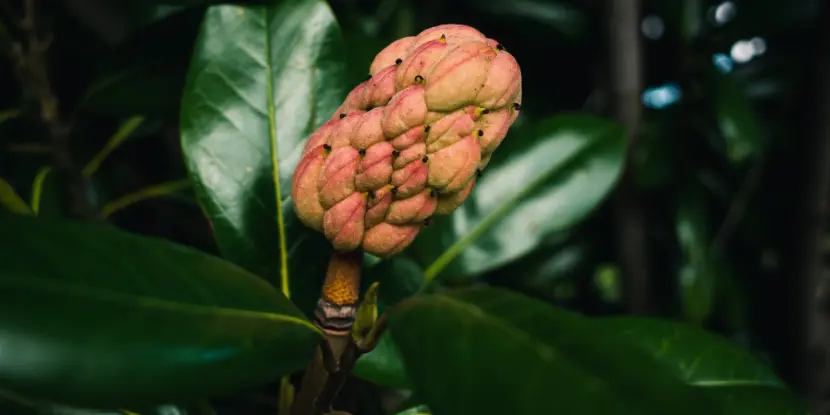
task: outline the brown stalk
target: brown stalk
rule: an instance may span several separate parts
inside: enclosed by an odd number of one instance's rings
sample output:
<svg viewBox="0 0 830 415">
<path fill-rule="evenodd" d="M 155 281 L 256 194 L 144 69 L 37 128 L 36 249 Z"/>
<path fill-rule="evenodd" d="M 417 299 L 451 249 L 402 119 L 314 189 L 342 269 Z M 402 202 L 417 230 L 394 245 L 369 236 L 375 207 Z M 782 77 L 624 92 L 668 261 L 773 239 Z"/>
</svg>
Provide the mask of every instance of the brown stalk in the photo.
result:
<svg viewBox="0 0 830 415">
<path fill-rule="evenodd" d="M 606 0 L 607 69 L 610 109 L 614 118 L 624 126 L 629 138 L 629 155 L 636 142 L 642 111 L 640 96 L 643 89 L 642 76 L 642 55 L 639 29 L 640 21 L 640 0 Z M 626 168 L 612 199 L 617 249 L 625 281 L 625 297 L 629 311 L 638 314 L 647 314 L 652 311 L 649 249 L 646 237 L 646 229 L 642 203 L 631 180 L 628 167 Z"/>
<path fill-rule="evenodd" d="M 86 182 L 72 157 L 69 145 L 71 126 L 61 118 L 59 100 L 51 84 L 48 63 L 48 52 L 52 39 L 52 34 L 40 35 L 42 28 L 38 26 L 36 0 L 23 0 L 23 16 L 19 24 L 24 36 L 23 42 L 12 42 L 9 53 L 16 66 L 16 72 L 27 96 L 39 110 L 39 119 L 44 126 L 52 142 L 52 150 L 55 168 L 66 178 L 70 201 L 70 215 L 76 218 L 93 221 L 97 219 L 97 212 L 88 194 Z"/>
<path fill-rule="evenodd" d="M 352 368 L 359 354 L 351 335 L 351 329 L 354 321 L 359 299 L 359 292 L 363 255 L 362 251 L 343 253 L 334 251 L 329 262 L 320 299 L 315 314 L 315 325 L 325 333 L 326 338 L 307 367 L 291 412 L 292 415 L 318 415 L 330 411 L 332 403 Z"/>
</svg>

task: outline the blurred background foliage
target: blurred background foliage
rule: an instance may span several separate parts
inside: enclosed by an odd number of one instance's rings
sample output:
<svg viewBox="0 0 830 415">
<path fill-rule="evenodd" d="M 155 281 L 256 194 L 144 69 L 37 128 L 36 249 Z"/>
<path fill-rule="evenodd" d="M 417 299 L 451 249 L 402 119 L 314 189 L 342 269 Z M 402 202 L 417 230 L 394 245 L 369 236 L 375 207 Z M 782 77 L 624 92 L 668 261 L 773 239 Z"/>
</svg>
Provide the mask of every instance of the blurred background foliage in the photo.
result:
<svg viewBox="0 0 830 415">
<path fill-rule="evenodd" d="M 823 225 L 827 211 L 815 211 L 809 201 L 826 204 L 827 188 L 817 195 L 813 183 L 822 181 L 816 169 L 822 127 L 816 120 L 830 117 L 821 86 L 830 73 L 821 63 L 830 50 L 830 39 L 821 30 L 822 0 L 763 1 L 759 0 L 643 0 L 637 29 L 643 52 L 641 114 L 622 190 L 635 197 L 646 260 L 634 268 L 621 257 L 626 239 L 615 222 L 616 198 L 608 198 L 576 227 L 543 235 L 527 253 L 482 265 L 458 260 L 440 275 L 445 286 L 493 285 L 506 288 L 592 315 L 641 312 L 687 321 L 727 336 L 762 355 L 785 380 L 817 402 L 823 400 L 828 385 L 814 385 L 812 368 L 821 367 L 824 352 L 805 349 L 822 343 L 823 313 L 811 307 L 822 293 L 806 263 L 822 259 L 828 247 Z M 65 0 L 40 3 L 52 34 L 48 57 L 52 85 L 64 118 L 72 125 L 67 152 L 89 182 L 85 191 L 102 220 L 133 233 L 161 237 L 218 255 L 209 226 L 187 183 L 179 135 L 179 107 L 198 28 L 210 0 Z M 360 81 L 374 55 L 392 40 L 440 23 L 470 24 L 503 43 L 522 65 L 525 93 L 520 120 L 506 142 L 535 139 L 524 126 L 562 112 L 580 112 L 615 117 L 610 90 L 608 16 L 603 2 L 586 0 L 330 0 L 346 41 L 352 79 Z M 54 143 L 33 105 L 38 102 L 31 88 L 21 87 L 12 58 L 0 63 L 0 176 L 9 183 L 0 185 L 0 196 L 8 198 L 12 188 L 26 203 L 35 202 L 41 216 L 73 216 L 71 184 L 52 175 Z M 382 307 L 418 289 L 424 270 L 417 249 L 369 270 L 366 285 L 394 272 L 396 283 L 382 294 Z M 402 397 L 355 378 L 341 395 L 355 414 L 379 414 Z M 216 413 L 274 413 L 266 390 L 215 405 Z M 20 3 L 1 0 L 0 43 L 7 45 L 19 35 Z M 646 303 L 632 304 L 624 287 L 637 275 L 648 275 Z M 589 181 L 572 195 L 577 199 L 604 185 Z M 296 301 L 314 306 L 315 293 Z M 538 217 L 538 222 L 556 222 L 556 217 Z M 387 384 L 401 386 L 402 379 L 387 379 Z"/>
</svg>

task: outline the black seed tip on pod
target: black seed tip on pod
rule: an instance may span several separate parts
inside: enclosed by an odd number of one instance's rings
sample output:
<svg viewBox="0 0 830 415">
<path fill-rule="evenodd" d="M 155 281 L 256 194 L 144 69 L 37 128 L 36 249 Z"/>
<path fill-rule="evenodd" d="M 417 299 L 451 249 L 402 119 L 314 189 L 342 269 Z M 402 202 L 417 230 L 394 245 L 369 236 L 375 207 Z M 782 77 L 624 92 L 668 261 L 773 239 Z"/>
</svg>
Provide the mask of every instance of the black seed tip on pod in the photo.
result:
<svg viewBox="0 0 830 415">
<path fill-rule="evenodd" d="M 482 110 L 481 114 L 486 115 L 487 113 L 488 115 L 490 111 L 489 109 L 486 109 Z"/>
<path fill-rule="evenodd" d="M 431 188 L 429 194 L 429 195 L 431 198 L 435 198 L 438 196 L 438 192 L 437 189 L 433 188 Z"/>
<path fill-rule="evenodd" d="M 393 195 L 396 195 L 398 191 L 397 187 L 394 187 L 390 189 L 390 193 Z"/>
<path fill-rule="evenodd" d="M 325 151 L 331 151 L 332 147 L 331 146 L 327 144 L 323 144 L 323 147 Z"/>
<path fill-rule="evenodd" d="M 482 176 L 482 170 L 479 168 L 477 168 L 475 173 L 477 178 Z"/>
<path fill-rule="evenodd" d="M 423 163 L 427 163 L 429 159 L 428 156 L 423 156 L 421 160 L 422 162 Z"/>
<path fill-rule="evenodd" d="M 340 115 L 339 113 L 339 118 L 342 119 L 346 117 L 346 113 L 341 113 Z"/>
<path fill-rule="evenodd" d="M 359 149 L 358 152 L 360 156 L 365 156 L 366 154 L 366 150 L 364 149 Z"/>
<path fill-rule="evenodd" d="M 478 130 L 477 133 L 478 136 L 480 137 L 484 135 L 484 131 L 482 130 Z"/>
<path fill-rule="evenodd" d="M 401 153 L 397 150 L 393 150 L 392 155 L 394 157 L 398 157 L 400 154 Z"/>
<path fill-rule="evenodd" d="M 402 59 L 401 58 L 397 58 L 399 59 L 396 59 L 395 63 L 396 65 L 400 65 L 402 63 Z"/>
<path fill-rule="evenodd" d="M 374 191 L 369 191 L 367 194 L 369 199 L 375 199 L 376 195 Z"/>
<path fill-rule="evenodd" d="M 424 82 L 424 77 L 420 75 L 416 75 L 414 79 L 415 84 L 420 84 Z"/>
<path fill-rule="evenodd" d="M 513 109 L 517 111 L 519 111 L 521 108 L 521 104 L 517 103 L 514 103 L 513 105 Z"/>
<path fill-rule="evenodd" d="M 430 125 L 426 125 L 424 128 L 424 132 L 427 133 L 429 133 L 431 129 L 431 126 Z"/>
<path fill-rule="evenodd" d="M 496 45 L 496 49 L 500 50 L 501 51 L 507 50 L 506 49 L 503 45 L 499 43 L 499 44 Z"/>
</svg>

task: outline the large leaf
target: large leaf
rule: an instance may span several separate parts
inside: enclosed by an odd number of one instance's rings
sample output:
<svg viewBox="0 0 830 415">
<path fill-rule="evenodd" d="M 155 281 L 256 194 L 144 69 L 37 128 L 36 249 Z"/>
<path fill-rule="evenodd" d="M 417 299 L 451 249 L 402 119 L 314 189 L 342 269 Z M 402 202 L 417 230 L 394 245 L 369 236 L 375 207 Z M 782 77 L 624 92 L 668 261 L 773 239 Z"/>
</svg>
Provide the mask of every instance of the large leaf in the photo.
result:
<svg viewBox="0 0 830 415">
<path fill-rule="evenodd" d="M 621 338 L 594 329 L 591 320 L 516 294 L 492 289 L 482 289 L 411 297 L 389 314 L 389 329 L 404 359 L 406 369 L 415 385 L 414 389 L 436 415 L 463 414 L 625 414 L 716 414 L 720 413 L 693 388 L 684 384 L 639 350 L 628 346 Z"/>
<path fill-rule="evenodd" d="M 687 383 L 698 386 L 724 387 L 729 386 L 757 386 L 784 387 L 773 371 L 761 362 L 757 357 L 725 338 L 690 325 L 657 319 L 626 317 L 601 318 L 596 322 L 598 331 L 619 333 L 628 339 L 631 344 L 652 356 L 668 370 Z"/>
<path fill-rule="evenodd" d="M 272 1 L 269 5 L 218 5 L 208 9 L 195 48 L 181 109 L 181 132 L 185 157 L 200 200 L 213 224 L 218 245 L 225 257 L 263 276 L 288 293 L 288 275 L 292 275 L 291 284 L 306 284 L 320 279 L 330 247 L 322 236 L 304 227 L 295 216 L 290 198 L 290 179 L 308 135 L 332 115 L 347 93 L 348 86 L 342 79 L 345 69 L 344 50 L 333 14 L 326 2 L 321 0 Z"/>
<path fill-rule="evenodd" d="M 530 252 L 546 238 L 577 223 L 596 207 L 611 190 L 621 171 L 625 150 L 624 130 L 615 123 L 589 115 L 565 115 L 552 118 L 533 126 L 510 133 L 483 173 L 469 199 L 452 215 L 438 219 L 421 233 L 407 252 L 425 266 L 427 281 L 442 273 L 457 275 L 476 274 L 496 267 Z"/>
<path fill-rule="evenodd" d="M 353 370 L 354 375 L 384 387 L 399 389 L 404 389 L 412 387 L 407 375 L 397 347 L 388 333 L 384 333 L 379 340 L 375 349 L 359 358 Z"/>
<path fill-rule="evenodd" d="M 183 401 L 223 394 L 270 381 L 304 367 L 322 336 L 287 299 L 261 279 L 230 263 L 169 242 L 132 235 L 109 228 L 4 214 L 0 218 L 0 345 L 0 388 L 17 395 L 88 407 Z"/>
</svg>

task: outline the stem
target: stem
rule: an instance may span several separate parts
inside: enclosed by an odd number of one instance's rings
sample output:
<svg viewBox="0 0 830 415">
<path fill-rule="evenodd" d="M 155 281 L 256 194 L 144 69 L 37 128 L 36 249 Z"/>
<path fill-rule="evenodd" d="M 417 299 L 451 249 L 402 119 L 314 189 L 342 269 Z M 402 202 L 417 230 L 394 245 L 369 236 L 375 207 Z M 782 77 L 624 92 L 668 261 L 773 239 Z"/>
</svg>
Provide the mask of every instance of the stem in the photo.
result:
<svg viewBox="0 0 830 415">
<path fill-rule="evenodd" d="M 333 251 L 326 274 L 321 295 L 315 314 L 315 324 L 326 334 L 325 345 L 319 348 L 306 369 L 297 398 L 292 409 L 292 415 L 318 415 L 330 410 L 331 405 L 354 364 L 358 353 L 351 337 L 351 328 L 354 322 L 359 296 L 359 288 L 363 256 L 362 251 L 344 253 Z"/>
<path fill-rule="evenodd" d="M 16 64 L 17 73 L 28 97 L 37 103 L 40 110 L 39 117 L 51 139 L 55 168 L 66 178 L 70 202 L 69 208 L 71 216 L 91 221 L 98 219 L 96 209 L 88 193 L 86 181 L 73 160 L 69 146 L 70 126 L 61 120 L 59 101 L 52 87 L 49 77 L 46 53 L 51 42 L 51 36 L 40 37 L 36 21 L 36 0 L 25 0 L 22 20 L 20 25 L 26 37 L 26 47 L 18 43 L 12 46 L 11 55 Z"/>
<path fill-rule="evenodd" d="M 639 29 L 640 0 L 606 0 L 607 44 L 607 74 L 609 83 L 611 111 L 615 119 L 625 127 L 629 138 L 629 155 L 635 144 L 642 111 L 640 96 L 642 89 L 642 58 Z M 630 178 L 630 170 L 626 168 L 612 200 L 616 230 L 615 234 L 619 260 L 625 277 L 626 297 L 627 306 L 632 313 L 647 314 L 651 312 L 651 277 L 649 263 L 649 252 L 646 237 L 646 229 L 642 205 Z"/>
<path fill-rule="evenodd" d="M 101 208 L 100 219 L 105 219 L 117 212 L 136 203 L 149 199 L 175 193 L 190 187 L 190 183 L 188 179 L 182 179 L 182 180 L 167 182 L 149 186 L 132 193 L 126 195 L 120 198 L 108 203 Z"/>
<path fill-rule="evenodd" d="M 827 362 L 828 351 L 822 349 L 826 340 L 819 337 L 826 330 L 828 316 L 820 312 L 817 301 L 817 289 L 823 273 L 822 242 L 828 211 L 827 203 L 830 196 L 830 77 L 827 72 L 830 67 L 830 5 L 823 1 L 819 17 L 820 34 L 816 51 L 817 62 L 813 76 L 815 111 L 812 115 L 815 130 L 801 148 L 799 157 L 802 167 L 801 176 L 795 179 L 804 187 L 795 202 L 789 266 L 785 267 L 785 300 L 790 312 L 781 322 L 782 326 L 778 334 L 787 340 L 784 366 L 789 367 L 791 382 L 794 389 L 806 395 L 808 402 L 816 409 L 830 388 L 830 378 L 826 375 L 827 367 L 818 366 L 815 362 L 817 355 Z"/>
<path fill-rule="evenodd" d="M 91 177 L 99 168 L 112 152 L 116 150 L 144 121 L 144 117 L 138 116 L 133 116 L 121 125 L 118 129 L 109 139 L 105 145 L 89 162 L 83 169 L 82 173 L 85 178 Z"/>
<path fill-rule="evenodd" d="M 628 137 L 629 155 L 637 140 L 637 132 L 642 114 L 640 95 L 643 89 L 642 80 L 642 55 L 639 34 L 640 20 L 640 0 L 605 0 L 606 14 L 605 19 L 606 25 L 607 59 L 605 68 L 609 91 L 608 98 L 609 109 L 614 118 L 625 127 Z M 629 311 L 638 314 L 647 314 L 651 312 L 651 274 L 649 266 L 649 253 L 642 204 L 631 179 L 630 169 L 626 167 L 612 199 L 617 253 L 625 280 L 625 297 Z"/>
</svg>

